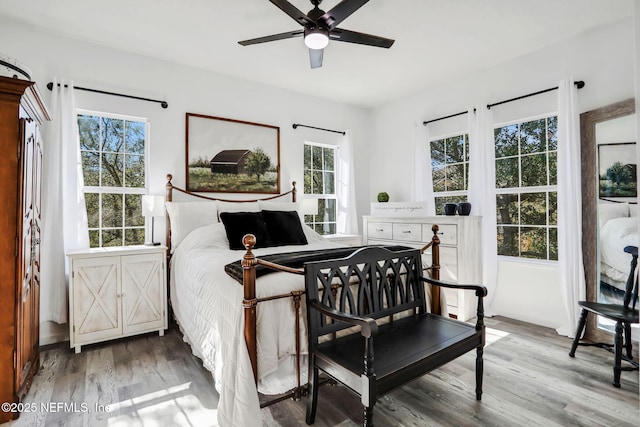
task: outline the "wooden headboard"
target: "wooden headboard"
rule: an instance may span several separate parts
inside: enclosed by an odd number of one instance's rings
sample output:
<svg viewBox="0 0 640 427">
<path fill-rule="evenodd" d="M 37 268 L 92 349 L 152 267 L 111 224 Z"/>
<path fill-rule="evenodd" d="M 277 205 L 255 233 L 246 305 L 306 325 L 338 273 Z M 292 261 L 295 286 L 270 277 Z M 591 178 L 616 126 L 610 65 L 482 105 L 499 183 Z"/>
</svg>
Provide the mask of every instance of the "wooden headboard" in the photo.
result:
<svg viewBox="0 0 640 427">
<path fill-rule="evenodd" d="M 167 174 L 166 193 L 166 201 L 169 202 L 173 201 L 173 191 L 177 191 L 186 195 L 193 197 L 211 201 L 218 201 L 238 203 L 242 203 L 255 202 L 261 200 L 272 200 L 284 197 L 291 194 L 291 201 L 296 203 L 297 199 L 296 181 L 292 181 L 292 189 L 284 193 L 262 198 L 258 198 L 243 200 L 236 200 L 212 197 L 207 196 L 188 191 L 175 186 L 172 183 L 173 174 Z M 169 215 L 166 212 L 166 246 L 171 249 L 171 227 Z"/>
</svg>

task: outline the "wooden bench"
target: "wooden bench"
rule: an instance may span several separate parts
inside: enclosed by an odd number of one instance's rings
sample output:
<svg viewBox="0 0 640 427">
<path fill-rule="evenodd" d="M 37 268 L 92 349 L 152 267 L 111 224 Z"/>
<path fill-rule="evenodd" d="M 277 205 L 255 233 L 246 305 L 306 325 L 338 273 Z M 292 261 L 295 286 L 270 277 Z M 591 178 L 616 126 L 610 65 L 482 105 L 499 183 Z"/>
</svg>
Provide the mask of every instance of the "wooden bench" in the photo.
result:
<svg viewBox="0 0 640 427">
<path fill-rule="evenodd" d="M 412 249 L 395 252 L 379 247 L 364 247 L 346 258 L 305 263 L 305 273 L 309 350 L 309 389 L 306 419 L 307 425 L 315 421 L 320 370 L 360 395 L 364 411 L 364 426 L 373 426 L 373 408 L 378 396 L 419 377 L 476 348 L 476 399 L 480 400 L 482 395 L 483 351 L 485 340 L 485 328 L 483 320 L 483 298 L 487 293 L 485 286 L 452 284 L 423 277 L 420 252 Z M 445 287 L 475 290 L 478 297 L 477 321 L 474 325 L 426 312 L 425 283 Z"/>
</svg>

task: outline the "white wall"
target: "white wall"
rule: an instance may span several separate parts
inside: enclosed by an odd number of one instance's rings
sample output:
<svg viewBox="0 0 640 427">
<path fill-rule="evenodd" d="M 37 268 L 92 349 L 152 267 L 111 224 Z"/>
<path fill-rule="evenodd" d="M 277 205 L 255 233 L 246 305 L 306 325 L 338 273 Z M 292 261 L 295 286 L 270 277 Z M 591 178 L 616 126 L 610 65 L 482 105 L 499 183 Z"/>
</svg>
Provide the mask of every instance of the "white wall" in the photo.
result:
<svg viewBox="0 0 640 427">
<path fill-rule="evenodd" d="M 410 165 L 413 151 L 412 140 L 416 127 L 424 121 L 463 111 L 482 102 L 490 104 L 540 90 L 556 86 L 560 80 L 572 77 L 576 80 L 584 80 L 587 86 L 578 93 L 579 112 L 583 112 L 634 96 L 634 36 L 632 18 L 587 33 L 539 51 L 443 85 L 439 85 L 376 109 L 374 113 L 374 138 L 371 148 L 370 198 L 383 189 L 389 192 L 393 201 L 411 200 L 412 168 L 401 165 Z M 499 259 L 497 287 L 492 308 L 499 314 L 550 327 L 558 327 L 564 323 L 565 317 L 556 263 Z M 556 91 L 492 108 L 496 124 L 556 111 Z M 432 124 L 429 129 L 432 136 L 467 130 L 466 117 L 462 117 Z"/>
<path fill-rule="evenodd" d="M 281 188 L 286 191 L 293 180 L 298 182 L 299 195 L 303 190 L 303 144 L 305 140 L 332 144 L 339 140 L 340 135 L 301 128 L 292 129 L 292 123 L 298 123 L 338 130 L 350 129 L 355 152 L 365 152 L 372 135 L 369 126 L 371 113 L 367 110 L 315 98 L 268 86 L 245 81 L 169 62 L 115 50 L 110 48 L 42 32 L 0 19 L 0 52 L 16 59 L 31 69 L 45 100 L 49 101 L 51 93 L 45 86 L 55 77 L 75 80 L 74 85 L 168 101 L 169 109 L 163 109 L 157 104 L 76 90 L 77 108 L 131 115 L 149 118 L 151 133 L 149 188 L 151 194 L 164 194 L 166 173 L 173 173 L 175 186 L 185 187 L 185 113 L 190 112 L 280 126 Z M 360 214 L 369 213 L 368 162 L 366 157 L 357 157 L 355 161 L 356 176 L 360 176 L 357 206 Z M 45 324 L 41 328 L 41 344 L 63 340 L 67 329 Z M 164 241 L 164 220 L 160 218 L 156 221 L 156 240 Z M 246 199 L 256 195 L 243 195 Z"/>
</svg>

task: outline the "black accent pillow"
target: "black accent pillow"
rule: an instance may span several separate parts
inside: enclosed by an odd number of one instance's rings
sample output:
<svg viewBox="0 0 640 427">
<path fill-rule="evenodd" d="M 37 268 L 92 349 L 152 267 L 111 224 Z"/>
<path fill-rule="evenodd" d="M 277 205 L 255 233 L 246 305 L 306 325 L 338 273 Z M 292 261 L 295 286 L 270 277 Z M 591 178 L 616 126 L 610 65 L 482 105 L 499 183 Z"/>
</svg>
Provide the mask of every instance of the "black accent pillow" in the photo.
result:
<svg viewBox="0 0 640 427">
<path fill-rule="evenodd" d="M 221 212 L 220 218 L 225 227 L 226 234 L 229 242 L 230 249 L 235 250 L 245 249 L 242 242 L 243 236 L 247 234 L 253 234 L 256 238 L 255 248 L 262 248 L 271 246 L 271 240 L 264 220 L 261 212 Z"/>
<path fill-rule="evenodd" d="M 262 213 L 271 240 L 272 246 L 295 245 L 307 245 L 308 243 L 301 224 L 299 214 L 295 211 L 277 211 L 263 210 Z"/>
</svg>

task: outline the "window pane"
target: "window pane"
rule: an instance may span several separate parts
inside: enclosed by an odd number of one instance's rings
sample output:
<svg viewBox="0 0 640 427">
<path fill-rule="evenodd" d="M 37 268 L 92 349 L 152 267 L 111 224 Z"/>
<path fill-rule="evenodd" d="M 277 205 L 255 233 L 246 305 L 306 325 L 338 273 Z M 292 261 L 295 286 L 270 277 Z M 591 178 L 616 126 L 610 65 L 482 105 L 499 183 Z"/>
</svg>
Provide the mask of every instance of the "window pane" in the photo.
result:
<svg viewBox="0 0 640 427">
<path fill-rule="evenodd" d="M 323 194 L 335 194 L 335 190 L 334 185 L 335 184 L 334 173 L 332 172 L 325 172 L 324 175 L 324 190 Z"/>
<path fill-rule="evenodd" d="M 547 118 L 547 129 L 548 151 L 557 150 L 558 135 L 557 134 L 557 116 Z"/>
<path fill-rule="evenodd" d="M 89 236 L 90 246 L 91 248 L 100 247 L 100 231 L 98 230 L 89 230 Z"/>
<path fill-rule="evenodd" d="M 81 152 L 83 170 L 84 184 L 87 186 L 99 186 L 100 172 L 99 155 L 97 152 L 85 151 Z"/>
<path fill-rule="evenodd" d="M 521 224 L 532 225 L 546 225 L 547 210 L 546 207 L 546 193 L 540 192 L 535 193 L 522 193 L 520 196 L 520 206 Z"/>
<path fill-rule="evenodd" d="M 436 192 L 441 192 L 446 190 L 445 181 L 445 170 L 443 167 L 442 169 L 436 170 L 434 169 L 432 173 L 433 187 L 433 191 Z"/>
<path fill-rule="evenodd" d="M 323 188 L 323 175 L 321 171 L 313 171 L 312 192 L 311 194 L 322 194 Z"/>
<path fill-rule="evenodd" d="M 496 160 L 496 188 L 509 188 L 518 187 L 518 178 L 519 174 L 518 157 L 508 158 Z"/>
<path fill-rule="evenodd" d="M 557 225 L 557 192 L 549 192 L 549 225 Z"/>
<path fill-rule="evenodd" d="M 557 152 L 552 152 L 548 154 L 549 158 L 549 185 L 557 185 Z"/>
<path fill-rule="evenodd" d="M 102 118 L 104 138 L 102 150 L 106 152 L 123 152 L 124 148 L 124 122 L 123 120 L 107 118 Z"/>
<path fill-rule="evenodd" d="M 444 215 L 444 203 L 457 203 L 464 202 L 468 199 L 464 194 L 459 196 L 453 196 L 435 197 L 435 203 L 436 215 Z"/>
<path fill-rule="evenodd" d="M 142 215 L 141 200 L 141 195 L 137 194 L 124 194 L 125 208 L 124 212 L 125 216 L 125 220 L 124 224 L 126 227 L 137 226 L 144 226 L 145 223 L 144 218 Z"/>
<path fill-rule="evenodd" d="M 100 121 L 98 117 L 82 115 L 78 115 L 78 126 L 80 141 L 80 150 L 100 150 Z"/>
<path fill-rule="evenodd" d="M 104 247 L 119 246 L 123 246 L 122 229 L 106 229 L 102 231 L 102 246 Z"/>
<path fill-rule="evenodd" d="M 304 168 L 307 169 L 311 169 L 312 163 L 311 164 L 312 154 L 312 146 L 305 144 L 304 149 Z"/>
<path fill-rule="evenodd" d="M 445 152 L 446 156 L 445 159 L 447 164 L 463 162 L 464 160 L 464 139 L 462 135 L 454 137 L 448 138 L 445 141 Z"/>
<path fill-rule="evenodd" d="M 85 193 L 85 203 L 87 211 L 88 227 L 91 228 L 97 228 L 100 226 L 99 221 L 99 210 L 100 206 L 99 201 L 99 193 Z"/>
<path fill-rule="evenodd" d="M 322 147 L 317 146 L 313 146 L 312 151 L 312 169 L 321 170 L 322 168 Z"/>
<path fill-rule="evenodd" d="M 522 186 L 542 186 L 547 185 L 547 173 L 546 154 L 534 154 L 534 155 L 521 156 L 522 178 Z"/>
<path fill-rule="evenodd" d="M 102 154 L 102 176 L 101 185 L 105 187 L 122 187 L 123 185 L 122 178 L 123 180 L 124 156 L 119 154 Z"/>
<path fill-rule="evenodd" d="M 465 147 L 465 161 L 469 162 L 469 135 L 467 134 L 464 135 Z"/>
<path fill-rule="evenodd" d="M 304 174 L 304 193 L 307 194 L 313 194 L 312 187 L 312 174 L 310 170 L 305 169 Z"/>
<path fill-rule="evenodd" d="M 446 191 L 464 190 L 464 164 L 457 164 L 455 165 L 446 166 L 445 170 L 446 178 Z"/>
<path fill-rule="evenodd" d="M 516 155 L 518 154 L 518 124 L 507 126 L 501 128 L 497 128 L 494 130 L 495 140 L 495 157 L 498 158 Z"/>
<path fill-rule="evenodd" d="M 125 229 L 125 245 L 141 245 L 145 243 L 144 228 L 136 228 L 132 229 Z M 155 238 L 157 238 L 157 234 L 156 236 Z"/>
<path fill-rule="evenodd" d="M 126 136 L 125 134 L 126 142 L 125 150 L 127 153 L 144 154 L 145 142 L 145 123 L 141 122 L 136 122 L 126 121 L 125 124 Z"/>
<path fill-rule="evenodd" d="M 331 171 L 335 170 L 334 163 L 334 149 L 332 148 L 323 148 L 324 162 L 324 170 L 329 170 Z"/>
<path fill-rule="evenodd" d="M 144 155 L 127 155 L 124 156 L 126 160 L 125 181 L 126 187 L 144 188 L 145 184 L 145 174 Z"/>
<path fill-rule="evenodd" d="M 553 227 L 549 229 L 549 259 L 552 260 L 558 260 L 558 241 L 557 232 L 558 232 L 557 228 Z"/>
<path fill-rule="evenodd" d="M 519 224 L 518 211 L 518 194 L 499 194 L 496 196 L 497 218 L 497 224 Z"/>
<path fill-rule="evenodd" d="M 519 256 L 519 247 L 518 242 L 519 236 L 518 227 L 514 226 L 497 226 L 497 251 L 498 255 L 511 256 L 515 257 Z"/>
<path fill-rule="evenodd" d="M 322 209 L 323 215 L 324 213 L 323 221 L 327 221 L 336 222 L 336 199 L 324 199 L 324 207 L 320 206 L 318 207 Z"/>
<path fill-rule="evenodd" d="M 545 119 L 538 120 L 522 123 L 520 127 L 520 136 L 521 154 L 538 153 L 546 151 L 546 132 Z"/>
<path fill-rule="evenodd" d="M 437 141 L 432 141 L 430 146 L 431 152 L 431 156 L 432 168 L 440 168 L 444 166 L 445 160 L 445 155 L 444 140 L 435 140 Z"/>
<path fill-rule="evenodd" d="M 546 228 L 523 227 L 521 228 L 520 243 L 520 256 L 526 258 L 547 259 L 547 249 Z"/>
<path fill-rule="evenodd" d="M 121 194 L 102 193 L 102 227 L 122 227 L 123 213 L 123 207 L 122 203 L 123 195 Z M 104 234 L 103 236 L 103 244 L 104 242 Z"/>
</svg>

